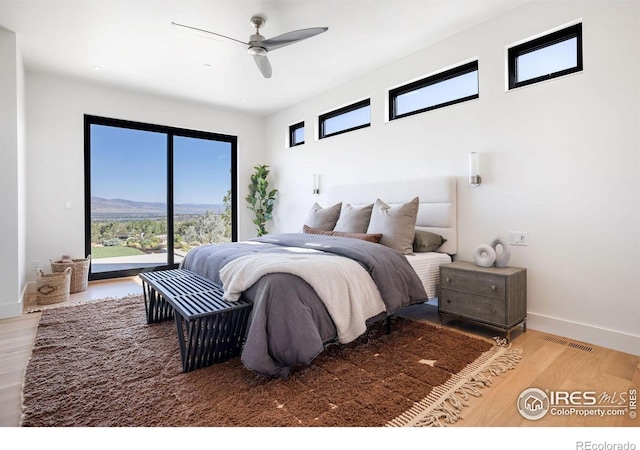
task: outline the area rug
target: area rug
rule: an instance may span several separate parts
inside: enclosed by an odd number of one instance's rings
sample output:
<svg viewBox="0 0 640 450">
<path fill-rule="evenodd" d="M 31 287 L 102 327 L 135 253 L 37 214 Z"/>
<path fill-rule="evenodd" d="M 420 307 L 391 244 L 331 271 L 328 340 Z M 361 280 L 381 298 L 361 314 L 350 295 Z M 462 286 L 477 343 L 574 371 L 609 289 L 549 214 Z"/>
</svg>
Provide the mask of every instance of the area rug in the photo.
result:
<svg viewBox="0 0 640 450">
<path fill-rule="evenodd" d="M 174 321 L 146 325 L 143 298 L 139 296 L 43 311 L 33 350 L 24 378 L 22 426 L 36 427 L 361 427 L 445 425 L 456 421 L 470 396 L 479 396 L 491 383 L 491 378 L 513 368 L 521 357 L 519 350 L 465 335 L 445 328 L 401 318 L 393 319 L 391 334 L 384 334 L 384 326 L 373 326 L 362 336 L 348 345 L 331 345 L 308 366 L 294 368 L 288 380 L 268 379 L 245 369 L 239 358 L 183 374 Z"/>
</svg>

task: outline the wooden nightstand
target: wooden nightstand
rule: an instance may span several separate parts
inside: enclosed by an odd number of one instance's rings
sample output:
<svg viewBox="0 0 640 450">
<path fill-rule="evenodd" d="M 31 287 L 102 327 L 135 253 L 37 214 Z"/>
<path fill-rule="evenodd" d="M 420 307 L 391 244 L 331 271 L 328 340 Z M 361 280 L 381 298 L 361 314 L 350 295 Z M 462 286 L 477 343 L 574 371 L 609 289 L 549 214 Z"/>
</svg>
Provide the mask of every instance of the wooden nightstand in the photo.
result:
<svg viewBox="0 0 640 450">
<path fill-rule="evenodd" d="M 526 269 L 513 267 L 498 268 L 494 267 L 480 267 L 471 262 L 457 261 L 452 263 L 440 265 L 440 291 L 438 297 L 438 310 L 441 324 L 445 315 L 468 321 L 497 330 L 504 331 L 508 341 L 512 330 L 521 324 L 526 333 L 526 316 L 527 312 L 526 297 L 527 288 Z"/>
</svg>

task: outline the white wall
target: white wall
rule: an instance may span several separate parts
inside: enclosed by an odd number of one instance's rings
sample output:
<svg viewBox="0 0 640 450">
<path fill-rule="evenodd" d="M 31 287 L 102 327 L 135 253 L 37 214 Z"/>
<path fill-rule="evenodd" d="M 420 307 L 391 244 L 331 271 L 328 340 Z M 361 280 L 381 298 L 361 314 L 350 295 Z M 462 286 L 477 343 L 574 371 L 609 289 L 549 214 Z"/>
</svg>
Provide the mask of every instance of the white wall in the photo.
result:
<svg viewBox="0 0 640 450">
<path fill-rule="evenodd" d="M 532 328 L 640 355 L 640 182 L 639 90 L 640 70 L 639 52 L 640 2 L 537 2 L 517 9 L 272 116 L 266 120 L 266 150 L 275 185 L 280 191 L 272 232 L 298 231 L 306 214 L 316 197 L 311 194 L 312 172 L 321 174 L 321 190 L 329 185 L 375 180 L 399 180 L 423 176 L 448 175 L 458 176 L 459 259 L 471 260 L 473 248 L 511 230 L 528 232 L 529 246 L 513 247 L 510 265 L 528 268 L 528 318 Z M 584 72 L 505 93 L 505 46 L 578 19 L 583 19 Z M 472 58 L 480 59 L 480 99 L 385 124 L 385 90 Z M 372 127 L 318 141 L 312 138 L 318 114 L 371 96 Z M 474 189 L 467 184 L 467 160 L 469 151 L 479 151 L 483 185 Z M 306 144 L 286 149 L 287 127 L 302 120 L 306 122 Z"/>
<path fill-rule="evenodd" d="M 19 302 L 25 281 L 24 259 L 25 249 L 25 163 L 24 95 L 23 66 L 16 34 L 0 28 L 0 209 L 0 234 L 3 238 L 3 256 L 0 260 L 0 317 L 18 315 L 21 311 Z"/>
<path fill-rule="evenodd" d="M 21 52 L 18 51 L 17 80 L 18 101 L 17 106 L 18 146 L 17 168 L 18 180 L 18 192 L 17 196 L 18 206 L 18 234 L 17 238 L 18 246 L 18 262 L 17 266 L 18 276 L 18 287 L 20 294 L 20 300 L 24 299 L 24 295 L 26 291 L 27 276 L 26 249 L 27 235 L 26 237 L 27 211 L 27 177 L 26 173 L 27 169 L 26 164 L 27 153 L 26 136 L 26 111 L 25 72 Z"/>
<path fill-rule="evenodd" d="M 49 261 L 66 254 L 82 257 L 85 250 L 84 225 L 84 114 L 220 133 L 238 136 L 239 199 L 243 199 L 248 193 L 247 188 L 254 165 L 263 163 L 264 118 L 222 110 L 203 105 L 185 103 L 168 99 L 115 90 L 36 73 L 28 73 L 26 79 L 28 153 L 27 158 L 28 190 L 27 197 L 28 215 L 26 261 L 29 282 L 35 280 L 35 273 L 30 270 L 30 261 L 38 261 L 41 267 L 48 269 Z M 239 238 L 245 239 L 256 235 L 244 202 L 239 200 Z M 71 204 L 71 209 L 65 209 L 66 202 Z"/>
</svg>

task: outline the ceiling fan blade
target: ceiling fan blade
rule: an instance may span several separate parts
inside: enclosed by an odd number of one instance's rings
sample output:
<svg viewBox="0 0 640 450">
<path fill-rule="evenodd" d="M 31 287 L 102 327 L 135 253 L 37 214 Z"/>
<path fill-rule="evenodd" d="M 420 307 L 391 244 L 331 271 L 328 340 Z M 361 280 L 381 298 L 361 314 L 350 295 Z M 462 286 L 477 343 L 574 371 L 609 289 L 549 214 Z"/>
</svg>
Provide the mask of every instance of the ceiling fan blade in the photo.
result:
<svg viewBox="0 0 640 450">
<path fill-rule="evenodd" d="M 289 45 L 322 33 L 329 29 L 326 27 L 318 27 L 312 28 L 302 29 L 290 32 L 271 38 L 261 41 L 260 45 L 269 51 Z"/>
<path fill-rule="evenodd" d="M 253 55 L 254 60 L 260 71 L 265 78 L 271 78 L 272 72 L 272 68 L 270 63 L 266 55 Z"/>
<path fill-rule="evenodd" d="M 237 42 L 244 45 L 248 45 L 248 43 L 239 40 L 220 34 L 202 29 L 182 24 L 171 22 L 173 26 L 180 27 L 199 33 L 211 38 L 213 36 L 221 37 L 230 40 Z"/>
</svg>

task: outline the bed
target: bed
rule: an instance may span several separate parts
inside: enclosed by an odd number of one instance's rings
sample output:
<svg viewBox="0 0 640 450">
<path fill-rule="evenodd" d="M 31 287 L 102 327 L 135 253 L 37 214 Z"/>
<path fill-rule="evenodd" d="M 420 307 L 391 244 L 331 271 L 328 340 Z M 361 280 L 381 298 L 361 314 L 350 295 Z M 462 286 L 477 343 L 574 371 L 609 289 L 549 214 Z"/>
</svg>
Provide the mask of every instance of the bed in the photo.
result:
<svg viewBox="0 0 640 450">
<path fill-rule="evenodd" d="M 439 264 L 450 262 L 457 249 L 456 204 L 456 183 L 454 177 L 437 177 L 390 183 L 334 186 L 312 206 L 299 232 L 269 235 L 241 242 L 202 246 L 191 249 L 180 266 L 224 286 L 225 297 L 232 301 L 240 296 L 254 302 L 241 359 L 246 368 L 264 376 L 288 378 L 292 367 L 309 364 L 330 342 L 348 343 L 362 334 L 371 323 L 392 316 L 404 307 L 425 302 L 436 296 Z M 407 242 L 409 222 L 411 226 L 411 248 Z M 418 235 L 429 237 L 423 242 L 418 242 Z M 440 237 L 440 242 L 432 242 L 433 237 Z M 368 214 L 366 225 L 362 220 Z"/>
<path fill-rule="evenodd" d="M 434 251 L 426 252 L 417 252 L 405 255 L 421 279 L 430 299 L 437 297 L 437 286 L 439 274 L 439 264 L 450 262 L 457 251 L 457 186 L 455 177 L 443 176 L 407 180 L 359 184 L 341 185 L 329 187 L 325 202 L 330 205 L 342 200 L 354 205 L 364 205 L 371 202 L 372 198 L 381 198 L 390 205 L 395 206 L 402 204 L 415 196 L 419 196 L 419 208 L 414 229 L 441 235 L 446 241 Z"/>
</svg>

